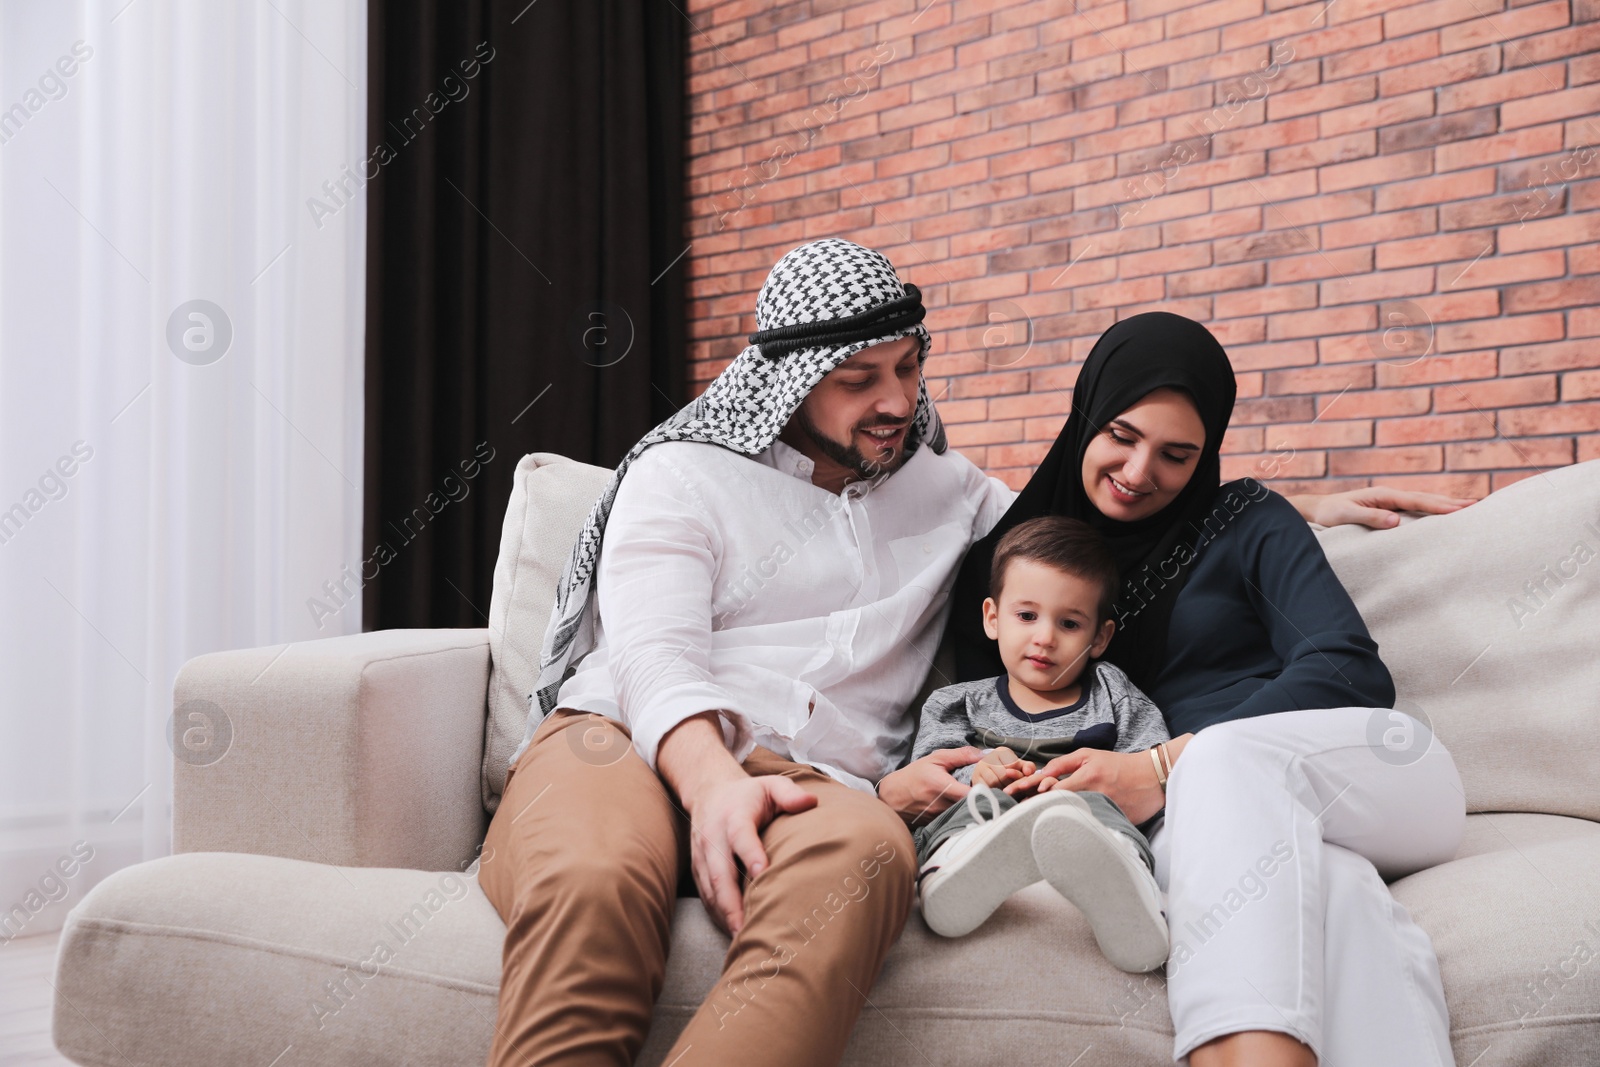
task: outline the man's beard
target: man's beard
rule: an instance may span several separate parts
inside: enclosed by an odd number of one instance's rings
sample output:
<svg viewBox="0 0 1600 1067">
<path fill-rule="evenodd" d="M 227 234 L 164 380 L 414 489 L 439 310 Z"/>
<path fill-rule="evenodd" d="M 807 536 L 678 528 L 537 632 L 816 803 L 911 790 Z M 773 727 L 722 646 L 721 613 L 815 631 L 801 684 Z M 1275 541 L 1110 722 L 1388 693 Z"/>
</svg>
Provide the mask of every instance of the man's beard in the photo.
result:
<svg viewBox="0 0 1600 1067">
<path fill-rule="evenodd" d="M 909 454 L 908 447 L 915 432 L 908 419 L 905 433 L 892 459 L 882 460 L 867 457 L 855 444 L 842 444 L 824 434 L 810 419 L 802 407 L 796 411 L 797 419 L 800 428 L 822 453 L 835 462 L 857 474 L 861 479 L 870 479 L 881 474 L 891 473 L 903 466 Z M 871 426 L 859 429 L 878 428 Z M 853 432 L 851 442 L 855 439 Z M 888 423 L 880 425 L 895 425 Z"/>
</svg>

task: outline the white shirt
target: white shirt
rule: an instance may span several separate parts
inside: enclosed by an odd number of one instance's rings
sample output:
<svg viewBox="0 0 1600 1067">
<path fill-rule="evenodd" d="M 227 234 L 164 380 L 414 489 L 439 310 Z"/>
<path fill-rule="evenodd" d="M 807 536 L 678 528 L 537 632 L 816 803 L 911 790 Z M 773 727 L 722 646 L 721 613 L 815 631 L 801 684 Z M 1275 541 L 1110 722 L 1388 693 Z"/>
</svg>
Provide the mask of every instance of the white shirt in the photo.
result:
<svg viewBox="0 0 1600 1067">
<path fill-rule="evenodd" d="M 596 580 L 595 645 L 558 691 L 558 706 L 598 713 L 629 726 L 637 753 L 654 769 L 659 741 L 686 717 L 719 710 L 729 750 L 741 763 L 757 744 L 867 791 L 907 756 L 917 709 L 909 707 L 927 676 L 943 633 L 954 576 L 968 548 L 997 524 L 1017 493 L 951 448 L 939 455 L 923 444 L 900 469 L 880 479 L 854 482 L 837 494 L 812 484 L 813 462 L 781 440 L 753 458 L 713 444 L 676 441 L 653 445 L 633 461 L 618 490 L 603 536 Z"/>
</svg>

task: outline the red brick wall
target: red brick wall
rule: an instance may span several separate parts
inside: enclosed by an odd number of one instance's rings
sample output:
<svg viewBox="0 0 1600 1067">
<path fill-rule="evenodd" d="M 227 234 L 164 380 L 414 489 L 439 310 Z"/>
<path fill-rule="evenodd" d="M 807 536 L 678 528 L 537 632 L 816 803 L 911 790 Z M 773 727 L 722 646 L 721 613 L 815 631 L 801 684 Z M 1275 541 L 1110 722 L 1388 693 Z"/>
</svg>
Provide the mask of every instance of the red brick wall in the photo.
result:
<svg viewBox="0 0 1600 1067">
<path fill-rule="evenodd" d="M 982 467 L 1019 487 L 1062 427 L 1076 371 L 1096 336 L 1119 317 L 1164 308 L 1206 321 L 1227 347 L 1238 373 L 1239 401 L 1225 446 L 1224 476 L 1258 475 L 1278 488 L 1363 486 L 1373 480 L 1476 496 L 1550 466 L 1600 457 L 1600 41 L 1600 0 L 1317 0 L 1124 0 L 1076 5 L 1070 0 L 689 0 L 691 363 L 696 393 L 744 346 L 760 281 L 780 254 L 809 239 L 840 235 L 883 250 L 924 292 L 936 345 L 925 370 L 954 444 Z"/>
</svg>

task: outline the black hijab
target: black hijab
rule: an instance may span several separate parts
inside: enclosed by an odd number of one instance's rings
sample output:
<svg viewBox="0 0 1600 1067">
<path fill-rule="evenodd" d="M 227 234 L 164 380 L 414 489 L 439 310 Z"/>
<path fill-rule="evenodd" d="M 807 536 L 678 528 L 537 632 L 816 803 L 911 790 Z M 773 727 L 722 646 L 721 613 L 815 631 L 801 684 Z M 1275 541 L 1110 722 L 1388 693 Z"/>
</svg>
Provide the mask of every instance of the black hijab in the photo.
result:
<svg viewBox="0 0 1600 1067">
<path fill-rule="evenodd" d="M 1104 658 L 1122 668 L 1141 689 L 1153 686 L 1164 659 L 1167 629 L 1175 600 L 1192 567 L 1192 554 L 1175 550 L 1210 511 L 1220 486 L 1220 443 L 1232 413 L 1236 391 L 1234 373 L 1223 347 L 1201 323 L 1166 311 L 1139 314 L 1114 324 L 1099 338 L 1084 363 L 1074 388 L 1071 413 L 1047 456 L 994 529 L 968 550 L 955 582 L 949 627 L 953 628 L 958 682 L 1005 674 L 996 643 L 982 631 L 981 605 L 987 594 L 995 545 L 1009 529 L 1037 516 L 1062 515 L 1087 521 L 1109 539 L 1124 580 L 1117 607 L 1118 628 Z M 1086 495 L 1081 473 L 1084 454 L 1094 435 L 1147 394 L 1160 387 L 1178 388 L 1193 400 L 1207 434 L 1191 480 L 1172 502 L 1152 516 L 1131 523 L 1104 517 Z M 1145 569 L 1166 562 L 1159 581 L 1148 581 Z"/>
</svg>

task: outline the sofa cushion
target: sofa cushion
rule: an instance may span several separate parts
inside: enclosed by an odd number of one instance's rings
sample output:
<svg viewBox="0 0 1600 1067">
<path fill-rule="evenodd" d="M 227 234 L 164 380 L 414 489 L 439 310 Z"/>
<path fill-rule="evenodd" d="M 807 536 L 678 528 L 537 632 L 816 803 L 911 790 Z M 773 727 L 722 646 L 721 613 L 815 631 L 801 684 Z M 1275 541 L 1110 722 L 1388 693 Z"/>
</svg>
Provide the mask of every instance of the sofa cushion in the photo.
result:
<svg viewBox="0 0 1600 1067">
<path fill-rule="evenodd" d="M 225 853 L 191 853 L 154 860 L 118 872 L 90 891 L 67 918 L 58 961 L 54 1038 L 75 1062 L 136 1067 L 169 1063 L 268 1064 L 294 1046 L 280 1064 L 459 1064 L 485 1061 L 495 1018 L 504 926 L 471 876 L 394 869 L 338 868 L 296 860 Z M 1460 859 L 1394 883 L 1396 895 L 1432 938 L 1441 962 L 1457 1062 L 1478 1067 L 1591 1067 L 1600 1061 L 1600 919 L 1600 824 L 1546 815 L 1473 815 Z M 1013 897 L 974 935 L 953 941 L 933 936 L 914 913 L 890 956 L 851 1038 L 845 1065 L 1027 1062 L 1048 1048 L 1047 1060 L 1105 1065 L 1170 1065 L 1172 1030 L 1161 976 L 1123 974 L 1105 962 L 1078 912 L 1041 882 Z M 667 977 L 640 1064 L 658 1064 L 681 1028 L 714 986 L 727 946 L 696 899 L 682 899 L 674 917 Z"/>
<path fill-rule="evenodd" d="M 1377 531 L 1345 526 L 1320 531 L 1319 540 L 1374 635 L 1397 683 L 1398 707 L 1431 722 L 1461 770 L 1469 811 L 1526 811 L 1600 818 L 1600 791 L 1592 785 L 1600 755 L 1600 660 L 1595 642 L 1600 633 L 1600 460 L 1553 470 L 1519 481 L 1454 514 L 1407 519 L 1396 529 Z M 1389 723 L 1375 716 L 1374 737 L 1382 737 Z"/>
<path fill-rule="evenodd" d="M 471 875 L 386 868 L 337 867 L 299 860 L 236 853 L 198 852 L 164 857 L 117 871 L 87 894 L 67 917 L 58 951 L 53 1037 L 59 1050 L 77 1063 L 124 1067 L 175 1064 L 445 1064 L 486 1062 L 493 1028 L 505 927 Z"/>
<path fill-rule="evenodd" d="M 1440 962 L 1457 1064 L 1466 1065 L 1528 1064 L 1550 1067 L 1600 1064 L 1600 823 L 1538 814 L 1482 814 L 1469 816 L 1467 839 L 1456 860 L 1394 882 L 1392 892 L 1430 937 Z"/>
<path fill-rule="evenodd" d="M 495 811 L 503 790 L 509 758 L 523 737 L 530 710 L 530 696 L 536 684 L 544 635 L 553 609 L 557 584 L 587 517 L 608 484 L 613 471 L 552 453 L 526 454 L 517 465 L 494 573 L 489 623 L 491 666 L 481 788 L 486 810 Z"/>
</svg>

